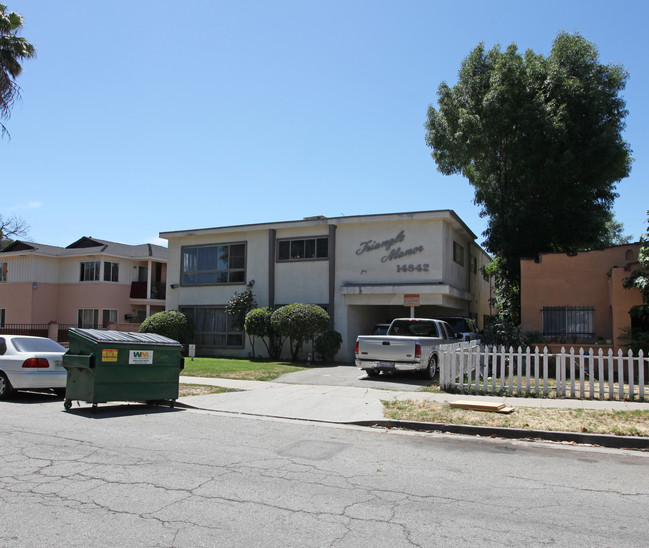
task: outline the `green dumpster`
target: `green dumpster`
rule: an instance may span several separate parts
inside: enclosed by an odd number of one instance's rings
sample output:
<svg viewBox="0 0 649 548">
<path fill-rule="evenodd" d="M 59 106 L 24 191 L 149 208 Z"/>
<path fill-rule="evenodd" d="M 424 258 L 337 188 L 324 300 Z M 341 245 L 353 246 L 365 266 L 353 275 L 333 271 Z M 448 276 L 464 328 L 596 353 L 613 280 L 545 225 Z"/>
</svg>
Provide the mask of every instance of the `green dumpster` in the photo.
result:
<svg viewBox="0 0 649 548">
<path fill-rule="evenodd" d="M 184 365 L 184 360 L 181 354 L 182 345 L 176 341 L 160 335 L 147 333 L 108 331 L 92 329 L 71 328 L 69 350 L 63 357 L 63 366 L 67 371 L 66 392 L 64 406 L 66 410 L 70 409 L 73 400 L 85 401 L 96 407 L 98 403 L 105 403 L 111 401 L 143 401 L 149 403 L 168 403 L 172 408 L 178 396 L 179 375 Z"/>
</svg>

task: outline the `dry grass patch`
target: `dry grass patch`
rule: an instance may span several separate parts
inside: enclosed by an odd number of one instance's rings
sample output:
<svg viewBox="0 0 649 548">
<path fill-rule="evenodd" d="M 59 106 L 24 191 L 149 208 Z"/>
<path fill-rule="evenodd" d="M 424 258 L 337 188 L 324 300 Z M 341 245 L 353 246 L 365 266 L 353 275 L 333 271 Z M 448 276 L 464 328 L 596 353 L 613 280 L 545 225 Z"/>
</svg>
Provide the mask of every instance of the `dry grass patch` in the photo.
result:
<svg viewBox="0 0 649 548">
<path fill-rule="evenodd" d="M 226 388 L 217 386 L 207 385 L 181 384 L 179 386 L 179 397 L 197 396 L 204 395 L 240 391 L 236 389 Z"/>
<path fill-rule="evenodd" d="M 405 401 L 383 401 L 386 419 L 400 420 L 496 427 L 536 430 L 561 431 L 636 436 L 649 436 L 649 411 L 607 411 L 579 409 L 517 408 L 511 415 L 452 408 L 447 404 L 434 402 Z"/>
</svg>

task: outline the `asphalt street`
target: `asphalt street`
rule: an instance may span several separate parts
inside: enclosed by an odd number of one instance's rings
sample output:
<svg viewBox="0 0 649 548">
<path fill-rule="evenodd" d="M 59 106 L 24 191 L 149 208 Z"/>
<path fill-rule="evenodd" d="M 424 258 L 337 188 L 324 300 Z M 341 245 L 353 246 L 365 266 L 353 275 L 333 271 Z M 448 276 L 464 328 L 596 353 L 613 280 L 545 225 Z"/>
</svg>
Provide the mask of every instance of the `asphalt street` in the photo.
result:
<svg viewBox="0 0 649 548">
<path fill-rule="evenodd" d="M 230 414 L 135 404 L 102 404 L 94 411 L 84 403 L 65 413 L 61 400 L 50 396 L 23 395 L 0 404 L 0 546 L 103 546 L 114 547 L 281 546 L 543 546 L 547 545 L 636 547 L 646 544 L 646 517 L 649 512 L 649 453 L 401 431 Z"/>
</svg>

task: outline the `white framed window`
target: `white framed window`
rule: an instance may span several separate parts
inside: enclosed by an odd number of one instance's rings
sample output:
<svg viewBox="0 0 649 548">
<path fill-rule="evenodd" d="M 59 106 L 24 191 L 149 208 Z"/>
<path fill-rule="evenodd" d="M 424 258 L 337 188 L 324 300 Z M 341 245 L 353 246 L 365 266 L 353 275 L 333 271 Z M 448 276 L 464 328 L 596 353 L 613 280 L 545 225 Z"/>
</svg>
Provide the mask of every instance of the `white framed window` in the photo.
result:
<svg viewBox="0 0 649 548">
<path fill-rule="evenodd" d="M 246 243 L 231 243 L 224 244 L 182 248 L 181 284 L 186 286 L 203 285 L 238 284 L 245 284 L 246 268 Z"/>
<path fill-rule="evenodd" d="M 98 329 L 99 313 L 99 309 L 78 309 L 78 320 L 77 327 L 81 328 L 92 329 Z"/>
<path fill-rule="evenodd" d="M 7 262 L 2 262 L 4 263 L 0 263 L 0 283 L 8 281 L 7 280 Z"/>
<path fill-rule="evenodd" d="M 99 281 L 100 265 L 100 261 L 89 261 L 87 262 L 82 262 L 80 266 L 80 281 Z"/>
<path fill-rule="evenodd" d="M 119 272 L 119 263 L 106 261 L 104 263 L 104 275 L 103 280 L 109 282 L 118 282 Z"/>
<path fill-rule="evenodd" d="M 107 328 L 110 323 L 117 323 L 119 314 L 117 309 L 104 309 L 102 312 L 102 327 Z"/>
</svg>

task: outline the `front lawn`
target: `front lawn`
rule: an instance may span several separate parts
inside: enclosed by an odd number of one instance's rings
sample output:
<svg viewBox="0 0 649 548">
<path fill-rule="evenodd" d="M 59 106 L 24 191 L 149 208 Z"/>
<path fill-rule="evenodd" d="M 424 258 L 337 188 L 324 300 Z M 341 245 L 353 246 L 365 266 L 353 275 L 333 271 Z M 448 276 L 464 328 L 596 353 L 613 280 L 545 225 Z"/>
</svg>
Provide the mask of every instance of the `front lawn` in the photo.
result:
<svg viewBox="0 0 649 548">
<path fill-rule="evenodd" d="M 180 375 L 189 376 L 248 380 L 271 381 L 285 374 L 300 371 L 308 368 L 286 362 L 278 362 L 262 360 L 256 360 L 225 358 L 208 358 L 198 357 L 193 359 L 185 358 L 185 367 Z"/>
</svg>

